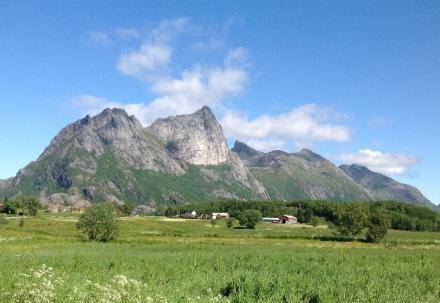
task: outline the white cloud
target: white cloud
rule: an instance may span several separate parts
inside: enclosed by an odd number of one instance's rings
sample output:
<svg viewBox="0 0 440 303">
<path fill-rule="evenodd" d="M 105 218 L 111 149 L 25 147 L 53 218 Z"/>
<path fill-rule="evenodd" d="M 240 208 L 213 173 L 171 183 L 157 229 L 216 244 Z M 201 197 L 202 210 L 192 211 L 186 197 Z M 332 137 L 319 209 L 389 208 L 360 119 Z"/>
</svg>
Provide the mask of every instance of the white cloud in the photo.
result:
<svg viewBox="0 0 440 303">
<path fill-rule="evenodd" d="M 395 153 L 385 153 L 380 151 L 376 151 L 369 149 L 361 149 L 356 153 L 344 154 L 339 157 L 341 160 L 349 164 L 357 164 L 362 165 L 367 167 L 373 171 L 389 175 L 402 175 L 408 172 L 409 169 L 414 166 L 418 162 L 416 157 L 410 155 L 406 155 Z"/>
<path fill-rule="evenodd" d="M 254 147 L 260 146 L 261 150 L 269 150 L 275 148 L 281 148 L 288 144 L 293 143 L 298 147 L 304 147 L 309 146 L 318 141 L 327 141 L 346 142 L 350 140 L 351 136 L 351 129 L 346 126 L 333 123 L 340 119 L 341 115 L 327 108 L 319 106 L 315 104 L 309 104 L 295 108 L 288 112 L 273 116 L 269 115 L 263 115 L 254 119 L 250 119 L 240 112 L 228 111 L 222 119 L 222 125 L 228 137 L 232 137 L 250 144 L 255 143 Z"/>
<path fill-rule="evenodd" d="M 129 113 L 135 115 L 145 127 L 158 118 L 173 115 L 191 113 L 205 105 L 214 107 L 221 106 L 223 101 L 228 98 L 233 97 L 242 92 L 247 82 L 248 74 L 246 70 L 242 68 L 235 68 L 231 66 L 206 68 L 200 65 L 197 65 L 191 69 L 183 71 L 180 76 L 175 78 L 158 76 L 149 78 L 150 91 L 158 96 L 148 104 L 140 103 L 126 103 L 111 101 L 104 98 L 88 95 L 80 96 L 74 99 L 73 104 L 84 112 L 90 114 L 95 114 L 108 107 L 118 107 L 126 109 Z M 136 68 L 126 70 L 128 71 L 137 72 Z"/>
<path fill-rule="evenodd" d="M 153 71 L 160 67 L 169 63 L 171 58 L 172 51 L 170 47 L 166 45 L 158 44 L 152 44 L 146 43 L 141 46 L 139 50 L 130 52 L 125 54 L 120 57 L 117 65 L 117 69 L 122 73 L 126 75 L 140 77 L 142 78 L 145 72 Z"/>
<path fill-rule="evenodd" d="M 286 148 L 287 146 L 308 147 L 319 141 L 347 142 L 351 138 L 351 129 L 336 122 L 345 116 L 323 107 L 313 104 L 304 105 L 278 115 L 265 115 L 252 119 L 240 112 L 228 110 L 225 106 L 225 101 L 242 93 L 248 81 L 248 50 L 242 47 L 233 48 L 226 53 L 222 64 L 215 66 L 196 63 L 180 72 L 176 73 L 172 58 L 175 45 L 183 33 L 197 32 L 200 28 L 190 22 L 189 18 L 176 18 L 162 21 L 149 29 L 138 49 L 124 53 L 118 58 L 117 69 L 123 74 L 140 79 L 147 85 L 150 92 L 157 96 L 149 102 L 138 102 L 134 103 L 118 102 L 90 95 L 80 96 L 74 100 L 76 107 L 90 114 L 95 114 L 107 107 L 120 107 L 135 115 L 145 127 L 158 118 L 174 115 L 191 113 L 205 105 L 220 109 L 222 118 L 221 122 L 228 138 L 241 140 L 260 150 L 268 150 Z M 223 36 L 230 26 L 228 21 L 218 35 L 209 30 L 202 28 L 200 34 L 204 35 L 208 33 L 208 43 L 211 43 L 210 38 Z M 115 34 L 133 36 L 140 32 L 129 29 L 119 29 Z"/>
<path fill-rule="evenodd" d="M 96 45 L 106 45 L 111 44 L 112 40 L 111 38 L 106 32 L 102 31 L 92 31 L 87 33 L 87 37 L 89 44 Z"/>
<path fill-rule="evenodd" d="M 224 61 L 225 66 L 235 66 L 239 64 L 245 63 L 247 62 L 248 54 L 247 50 L 243 47 L 238 47 L 231 50 L 230 50 L 227 56 Z"/>
</svg>

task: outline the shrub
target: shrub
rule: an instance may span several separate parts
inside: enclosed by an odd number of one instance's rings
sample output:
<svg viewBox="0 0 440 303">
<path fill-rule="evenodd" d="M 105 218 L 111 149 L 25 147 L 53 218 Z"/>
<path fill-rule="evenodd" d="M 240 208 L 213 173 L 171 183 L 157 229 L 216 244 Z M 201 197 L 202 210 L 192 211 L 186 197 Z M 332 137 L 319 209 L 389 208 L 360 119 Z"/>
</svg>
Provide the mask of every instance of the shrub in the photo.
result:
<svg viewBox="0 0 440 303">
<path fill-rule="evenodd" d="M 241 213 L 239 217 L 239 221 L 240 225 L 246 226 L 246 228 L 253 229 L 255 229 L 256 224 L 262 221 L 262 214 L 260 211 L 256 210 L 246 210 Z"/>
<path fill-rule="evenodd" d="M 125 203 L 124 204 L 115 206 L 117 207 L 117 212 L 119 216 L 130 216 L 133 212 L 133 206 L 129 204 Z"/>
<path fill-rule="evenodd" d="M 226 227 L 229 228 L 229 229 L 233 227 L 234 223 L 234 219 L 233 218 L 229 218 L 227 219 L 226 220 Z"/>
<path fill-rule="evenodd" d="M 367 235 L 366 236 L 366 240 L 369 242 L 378 242 L 382 240 L 386 236 L 388 229 L 390 226 L 390 221 L 388 217 L 381 213 L 377 212 L 370 215 L 370 221 L 368 225 Z"/>
<path fill-rule="evenodd" d="M 110 241 L 115 239 L 117 235 L 118 228 L 116 220 L 116 212 L 114 207 L 111 204 L 102 203 L 96 204 L 88 208 L 85 213 L 81 215 L 77 224 L 77 228 L 88 235 L 89 240 L 105 242 Z"/>
</svg>

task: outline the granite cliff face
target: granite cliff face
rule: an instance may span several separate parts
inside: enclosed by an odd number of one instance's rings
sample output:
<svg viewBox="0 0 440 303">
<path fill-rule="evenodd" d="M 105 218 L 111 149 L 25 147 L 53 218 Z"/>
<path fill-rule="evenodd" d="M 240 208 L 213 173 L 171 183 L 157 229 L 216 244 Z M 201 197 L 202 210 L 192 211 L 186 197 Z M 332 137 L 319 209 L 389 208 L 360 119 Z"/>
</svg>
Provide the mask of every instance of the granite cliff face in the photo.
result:
<svg viewBox="0 0 440 303">
<path fill-rule="evenodd" d="M 206 106 L 192 114 L 175 116 L 157 120 L 146 129 L 156 136 L 168 150 L 172 154 L 176 157 L 188 163 L 199 165 L 218 165 L 227 161 L 229 152 L 222 128 L 217 120 L 208 107 Z"/>
<path fill-rule="evenodd" d="M 367 200 L 371 198 L 370 193 L 355 182 L 341 170 L 329 161 L 317 154 L 309 150 L 304 149 L 297 153 L 289 153 L 277 150 L 271 152 L 265 153 L 256 150 L 241 142 L 236 142 L 233 149 L 258 180 L 263 184 L 272 199 L 288 200 L 303 199 L 324 199 L 340 201 L 346 201 Z"/>
<path fill-rule="evenodd" d="M 352 165 L 341 165 L 340 168 L 356 182 L 371 192 L 375 199 L 388 200 L 394 200 L 419 204 L 430 207 L 435 206 L 416 188 L 409 185 L 400 183 L 388 177 L 370 170 L 366 167 L 354 164 Z"/>
<path fill-rule="evenodd" d="M 209 108 L 205 106 L 193 114 L 173 116 L 166 118 L 157 120 L 150 126 L 145 129 L 158 138 L 168 151 L 173 158 L 190 164 L 199 165 L 203 165 L 202 173 L 206 178 L 219 175 L 216 173 L 212 174 L 212 170 L 221 165 L 230 167 L 231 169 L 224 171 L 224 178 L 223 182 L 229 182 L 233 180 L 257 193 L 262 198 L 267 199 L 268 197 L 264 187 L 256 180 L 247 168 L 235 154 L 228 149 L 227 142 L 220 124 Z M 241 197 L 222 191 L 216 191 L 216 196 L 222 196 L 230 198 L 239 198 Z M 213 181 L 212 177 L 209 181 Z"/>
</svg>

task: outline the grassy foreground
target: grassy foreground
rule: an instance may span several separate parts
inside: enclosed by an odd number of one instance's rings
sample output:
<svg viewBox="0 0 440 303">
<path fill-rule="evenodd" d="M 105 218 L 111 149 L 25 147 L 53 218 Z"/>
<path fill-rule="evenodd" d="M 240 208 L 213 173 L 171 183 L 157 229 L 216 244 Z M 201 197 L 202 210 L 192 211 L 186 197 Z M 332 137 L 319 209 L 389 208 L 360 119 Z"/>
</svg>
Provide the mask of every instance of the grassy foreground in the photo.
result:
<svg viewBox="0 0 440 303">
<path fill-rule="evenodd" d="M 120 218 L 120 236 L 115 243 L 84 243 L 75 227 L 76 218 L 63 215 L 44 216 L 37 218 L 26 218 L 23 227 L 19 223 L 19 219 L 8 218 L 9 224 L 0 225 L 0 302 L 11 302 L 12 298 L 22 303 L 17 293 L 48 286 L 32 280 L 39 275 L 46 275 L 51 282 L 53 298 L 48 293 L 39 302 L 137 302 L 440 302 L 440 233 L 422 232 L 418 233 L 390 231 L 385 242 L 378 244 L 333 241 L 329 230 L 323 227 L 305 227 L 262 224 L 255 230 L 227 229 L 221 220 L 216 227 L 212 227 L 209 221 L 189 221 L 160 218 Z M 137 299 L 122 298 L 108 295 L 124 285 L 137 294 Z M 48 274 L 42 268 L 43 264 L 53 268 Z M 134 283 L 124 282 L 124 276 Z M 88 292 L 95 296 L 82 296 Z"/>
</svg>

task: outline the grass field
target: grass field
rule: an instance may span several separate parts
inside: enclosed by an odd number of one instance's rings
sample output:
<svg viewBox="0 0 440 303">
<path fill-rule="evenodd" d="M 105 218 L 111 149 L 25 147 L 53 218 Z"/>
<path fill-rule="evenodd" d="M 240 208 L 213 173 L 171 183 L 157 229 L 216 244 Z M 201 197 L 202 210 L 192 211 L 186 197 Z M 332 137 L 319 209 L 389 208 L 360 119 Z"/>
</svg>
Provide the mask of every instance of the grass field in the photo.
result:
<svg viewBox="0 0 440 303">
<path fill-rule="evenodd" d="M 390 231 L 384 243 L 342 242 L 333 240 L 331 230 L 324 227 L 294 226 L 259 224 L 256 230 L 234 229 L 228 230 L 221 220 L 216 227 L 212 227 L 209 221 L 195 221 L 175 220 L 158 217 L 132 218 L 120 218 L 120 235 L 117 241 L 112 243 L 86 243 L 75 227 L 77 217 L 59 214 L 25 219 L 22 227 L 17 218 L 8 218 L 8 224 L 0 226 L 0 299 L 4 302 L 25 302 L 26 292 L 37 293 L 30 302 L 440 302 L 440 233 Z"/>
</svg>

